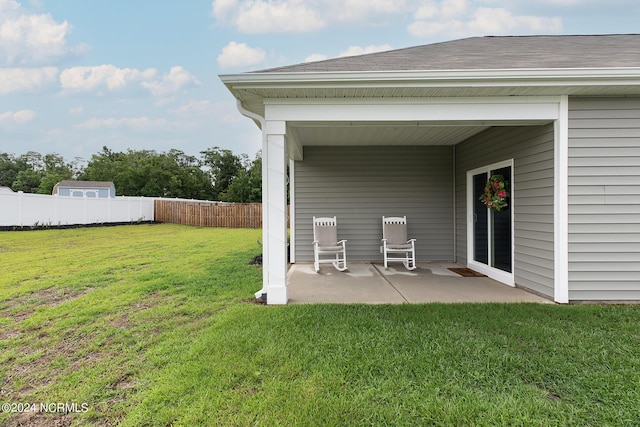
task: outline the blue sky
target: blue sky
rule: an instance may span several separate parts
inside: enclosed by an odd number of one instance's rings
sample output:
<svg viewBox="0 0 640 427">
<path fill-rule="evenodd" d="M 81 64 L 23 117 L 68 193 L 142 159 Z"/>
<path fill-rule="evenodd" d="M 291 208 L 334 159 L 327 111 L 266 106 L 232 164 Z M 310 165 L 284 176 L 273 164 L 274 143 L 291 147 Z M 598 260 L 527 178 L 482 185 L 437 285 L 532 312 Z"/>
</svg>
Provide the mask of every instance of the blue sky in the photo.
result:
<svg viewBox="0 0 640 427">
<path fill-rule="evenodd" d="M 214 145 L 253 157 L 260 148 L 261 135 L 254 123 L 237 112 L 233 98 L 218 78 L 218 74 L 231 74 L 314 60 L 400 48 L 472 36 L 496 35 L 640 33 L 640 2 L 634 0 L 341 0 L 19 0 L 0 0 L 0 151 L 19 155 L 31 151 L 61 154 L 68 162 L 77 157 L 87 160 L 104 146 L 116 151 L 150 149 L 161 152 L 176 148 L 194 156 Z"/>
</svg>

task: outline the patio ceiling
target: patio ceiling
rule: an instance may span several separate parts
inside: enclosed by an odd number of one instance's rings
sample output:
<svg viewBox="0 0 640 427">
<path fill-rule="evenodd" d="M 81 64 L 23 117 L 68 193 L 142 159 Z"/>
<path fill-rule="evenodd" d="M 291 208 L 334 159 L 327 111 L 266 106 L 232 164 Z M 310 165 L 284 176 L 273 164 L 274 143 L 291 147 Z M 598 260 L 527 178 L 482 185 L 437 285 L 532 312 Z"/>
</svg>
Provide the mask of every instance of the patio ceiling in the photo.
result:
<svg viewBox="0 0 640 427">
<path fill-rule="evenodd" d="M 325 122 L 321 123 L 313 122 L 288 122 L 287 136 L 302 146 L 333 145 L 455 145 L 493 126 L 509 126 L 540 125 L 548 122 L 533 121 L 503 122 L 423 122 Z"/>
</svg>

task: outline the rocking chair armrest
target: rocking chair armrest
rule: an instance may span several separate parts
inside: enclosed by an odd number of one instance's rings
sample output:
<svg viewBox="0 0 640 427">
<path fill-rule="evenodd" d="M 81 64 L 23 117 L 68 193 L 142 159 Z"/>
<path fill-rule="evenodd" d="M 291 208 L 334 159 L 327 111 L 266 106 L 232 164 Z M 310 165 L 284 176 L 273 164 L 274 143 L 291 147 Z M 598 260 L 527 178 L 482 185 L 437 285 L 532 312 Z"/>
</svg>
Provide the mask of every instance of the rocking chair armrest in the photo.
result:
<svg viewBox="0 0 640 427">
<path fill-rule="evenodd" d="M 386 243 L 388 241 L 386 240 L 388 239 L 385 238 L 381 239 L 382 244 L 383 243 Z"/>
<path fill-rule="evenodd" d="M 415 237 L 414 239 L 410 239 L 406 242 L 408 243 L 412 243 L 416 242 L 416 241 Z"/>
</svg>

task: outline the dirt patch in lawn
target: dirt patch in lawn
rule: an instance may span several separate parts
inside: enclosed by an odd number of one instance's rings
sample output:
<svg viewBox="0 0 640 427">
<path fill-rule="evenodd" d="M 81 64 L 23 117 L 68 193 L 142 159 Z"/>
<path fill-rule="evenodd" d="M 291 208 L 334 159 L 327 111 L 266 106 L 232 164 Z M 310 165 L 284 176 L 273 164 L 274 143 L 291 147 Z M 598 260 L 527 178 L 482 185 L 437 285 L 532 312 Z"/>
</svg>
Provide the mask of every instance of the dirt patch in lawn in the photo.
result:
<svg viewBox="0 0 640 427">
<path fill-rule="evenodd" d="M 43 351 L 40 355 L 26 362 L 13 361 L 6 371 L 7 375 L 0 385 L 0 395 L 3 401 L 12 402 L 32 402 L 41 400 L 34 397 L 37 392 L 44 389 L 61 377 L 90 365 L 97 364 L 106 359 L 116 357 L 112 352 L 90 352 L 83 355 L 84 341 L 76 337 L 68 337 L 49 348 L 42 350 L 36 350 L 27 346 L 21 347 L 18 353 L 23 357 L 27 357 L 37 351 Z M 55 413 L 41 412 L 38 407 L 35 412 L 18 413 L 14 414 L 1 425 L 12 426 L 62 426 L 62 427 L 71 425 L 76 415 L 56 409 Z M 88 337 L 85 341 L 91 341 Z"/>
<path fill-rule="evenodd" d="M 89 371 L 120 356 L 114 349 L 118 335 L 103 334 L 103 329 L 97 330 L 98 336 L 71 330 L 61 335 L 50 334 L 48 328 L 37 326 L 21 332 L 18 322 L 25 319 L 40 307 L 53 307 L 91 292 L 93 287 L 78 291 L 60 290 L 49 288 L 16 297 L 3 303 L 0 317 L 8 317 L 16 321 L 16 326 L 9 324 L 1 337 L 5 339 L 13 350 L 12 356 L 5 362 L 4 378 L 0 378 L 0 402 L 24 402 L 39 401 L 38 396 L 74 372 Z M 168 298 L 160 293 L 155 292 L 143 296 L 141 300 L 135 301 L 102 319 L 105 326 L 124 330 L 137 330 L 149 316 L 153 317 L 157 315 L 151 312 L 148 316 L 145 312 L 164 303 Z M 73 424 L 81 414 L 29 412 L 29 413 L 14 414 L 8 419 L 0 421 L 0 426 L 67 426 Z M 112 414 L 114 405 L 123 404 L 139 391 L 140 383 L 138 377 L 125 371 L 122 376 L 106 387 L 110 390 L 106 408 L 93 408 L 99 413 L 103 412 Z M 113 418 L 102 420 L 98 414 L 97 425 L 115 425 Z M 155 333 L 152 329 L 144 328 L 146 335 Z M 28 336 L 30 340 L 25 340 L 20 336 Z"/>
<path fill-rule="evenodd" d="M 44 289 L 37 292 L 37 299 L 40 305 L 44 305 L 50 307 L 54 307 L 63 303 L 80 297 L 94 290 L 96 288 L 91 287 L 81 290 L 74 290 L 50 288 Z"/>
<path fill-rule="evenodd" d="M 81 348 L 77 339 L 64 339 L 51 347 L 45 350 L 38 356 L 27 362 L 22 363 L 14 361 L 13 366 L 7 371 L 7 375 L 4 382 L 1 386 L 2 392 L 16 402 L 24 402 L 25 398 L 37 390 L 46 387 L 61 373 L 61 369 L 54 367 L 54 360 L 64 361 L 77 369 L 80 360 L 86 361 L 86 357 L 76 355 Z M 39 351 L 28 346 L 22 346 L 18 352 L 20 358 L 28 358 L 36 352 Z M 98 356 L 92 353 L 91 358 L 101 358 L 105 357 L 104 355 Z M 18 384 L 25 384 L 19 390 L 13 388 Z"/>
<path fill-rule="evenodd" d="M 40 307 L 55 307 L 61 304 L 80 297 L 96 289 L 91 287 L 81 290 L 62 289 L 51 287 L 27 294 L 17 296 L 3 303 L 4 308 L 0 309 L 0 317 L 10 318 L 16 322 L 21 322 L 27 318 Z"/>
<path fill-rule="evenodd" d="M 0 341 L 8 340 L 13 338 L 19 335 L 19 332 L 15 330 L 11 329 L 7 329 L 1 332 L 0 333 Z"/>
<path fill-rule="evenodd" d="M 73 416 L 62 414 L 46 414 L 38 412 L 24 412 L 16 415 L 5 421 L 4 426 L 9 427 L 66 427 L 71 425 L 73 421 Z"/>
<path fill-rule="evenodd" d="M 108 325 L 120 329 L 128 329 L 134 326 L 135 322 L 132 322 L 131 318 L 137 314 L 158 306 L 165 300 L 165 297 L 156 292 L 150 294 L 143 300 L 130 303 L 127 311 L 108 321 Z"/>
<path fill-rule="evenodd" d="M 81 290 L 75 290 L 48 288 L 19 296 L 4 302 L 4 307 L 0 312 L 0 316 L 14 321 L 14 325 L 8 324 L 6 330 L 0 334 L 0 340 L 7 342 L 9 348 L 13 348 L 13 356 L 6 361 L 5 377 L 0 382 L 0 395 L 3 401 L 18 402 L 26 402 L 25 398 L 37 390 L 47 386 L 64 370 L 64 366 L 72 365 L 86 358 L 78 353 L 86 347 L 89 338 L 72 335 L 58 338 L 52 337 L 40 326 L 25 331 L 20 329 L 17 324 L 28 318 L 40 307 L 54 307 L 85 295 L 95 288 L 88 288 Z M 53 424 L 34 424 L 30 421 L 21 425 L 55 425 Z M 50 417 L 46 416 L 41 419 L 49 423 Z M 24 344 L 25 336 L 29 339 Z M 106 357 L 102 354 L 99 358 Z"/>
</svg>

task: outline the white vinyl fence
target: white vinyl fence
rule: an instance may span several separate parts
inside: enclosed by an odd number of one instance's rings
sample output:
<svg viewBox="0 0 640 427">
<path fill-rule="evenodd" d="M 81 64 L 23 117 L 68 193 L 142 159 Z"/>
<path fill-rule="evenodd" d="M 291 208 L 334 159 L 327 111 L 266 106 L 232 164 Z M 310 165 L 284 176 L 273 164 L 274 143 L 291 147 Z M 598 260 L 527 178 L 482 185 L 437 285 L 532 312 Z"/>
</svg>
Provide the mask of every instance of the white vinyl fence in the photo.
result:
<svg viewBox="0 0 640 427">
<path fill-rule="evenodd" d="M 0 197 L 0 226 L 49 226 L 130 222 L 154 220 L 154 199 L 141 197 L 93 198 L 84 198 L 44 195 L 16 192 L 1 192 Z"/>
</svg>

